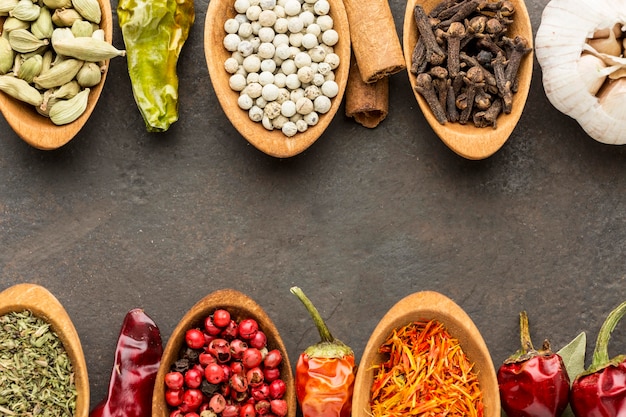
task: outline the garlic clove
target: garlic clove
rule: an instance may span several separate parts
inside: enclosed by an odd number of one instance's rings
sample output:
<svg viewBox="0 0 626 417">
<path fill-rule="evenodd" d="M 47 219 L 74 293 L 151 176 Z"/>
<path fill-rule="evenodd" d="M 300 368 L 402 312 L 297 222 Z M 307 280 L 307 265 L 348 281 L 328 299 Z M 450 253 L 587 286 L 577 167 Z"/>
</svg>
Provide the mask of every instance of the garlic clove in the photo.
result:
<svg viewBox="0 0 626 417">
<path fill-rule="evenodd" d="M 617 56 L 621 56 L 622 49 L 621 42 L 617 39 L 614 30 L 608 29 L 606 34 L 609 36 L 603 37 L 595 37 L 588 40 L 588 44 L 592 46 L 598 52 L 610 55 Z"/>
<path fill-rule="evenodd" d="M 577 68 L 583 85 L 590 94 L 595 95 L 599 90 L 606 79 L 606 75 L 601 71 L 607 67 L 603 60 L 591 54 L 583 54 L 579 59 Z"/>
<path fill-rule="evenodd" d="M 626 106 L 624 106 L 624 102 L 626 99 L 626 78 L 620 78 L 607 84 L 600 92 L 597 97 L 599 103 L 607 114 L 617 119 L 626 120 Z"/>
</svg>

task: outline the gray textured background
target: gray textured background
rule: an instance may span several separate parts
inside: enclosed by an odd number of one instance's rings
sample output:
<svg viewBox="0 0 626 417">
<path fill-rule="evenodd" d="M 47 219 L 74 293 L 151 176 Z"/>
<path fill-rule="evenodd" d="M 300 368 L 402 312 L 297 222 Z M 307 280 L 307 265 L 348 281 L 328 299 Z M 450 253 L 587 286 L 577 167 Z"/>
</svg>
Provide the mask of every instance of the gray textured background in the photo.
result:
<svg viewBox="0 0 626 417">
<path fill-rule="evenodd" d="M 412 292 L 429 289 L 448 295 L 470 314 L 486 340 L 496 366 L 518 347 L 518 312 L 527 308 L 536 346 L 547 336 L 557 349 L 585 330 L 591 346 L 608 311 L 625 299 L 626 205 L 626 148 L 600 144 L 586 135 L 575 121 L 555 110 L 545 98 L 539 66 L 535 60 L 532 86 L 524 114 L 507 144 L 495 155 L 485 161 L 469 161 L 456 156 L 433 134 L 416 104 L 405 71 L 391 77 L 390 116 L 377 128 L 370 131 L 343 116 L 343 106 L 325 134 L 305 153 L 285 161 L 266 156 L 248 144 L 227 121 L 212 89 L 203 52 L 203 34 L 207 0 L 196 1 L 196 21 L 179 63 L 181 119 L 166 134 L 147 134 L 132 97 L 125 59 L 113 59 L 104 91 L 93 117 L 74 140 L 59 150 L 46 152 L 33 149 L 19 139 L 0 117 L 0 290 L 22 281 L 45 285 L 62 301 L 80 334 L 89 368 L 93 405 L 105 395 L 119 329 L 126 311 L 141 306 L 159 325 L 165 342 L 185 311 L 205 294 L 228 286 L 247 293 L 265 308 L 283 335 L 292 363 L 303 349 L 319 339 L 303 307 L 288 291 L 293 284 L 301 286 L 321 311 L 335 335 L 354 348 L 358 359 L 375 324 L 395 302 Z M 618 326 L 611 343 L 611 354 L 626 353 L 626 322 Z M 547 0 L 527 1 L 535 34 Z M 400 37 L 405 3 L 393 0 L 391 4 Z M 114 14 L 114 45 L 123 45 Z"/>
</svg>

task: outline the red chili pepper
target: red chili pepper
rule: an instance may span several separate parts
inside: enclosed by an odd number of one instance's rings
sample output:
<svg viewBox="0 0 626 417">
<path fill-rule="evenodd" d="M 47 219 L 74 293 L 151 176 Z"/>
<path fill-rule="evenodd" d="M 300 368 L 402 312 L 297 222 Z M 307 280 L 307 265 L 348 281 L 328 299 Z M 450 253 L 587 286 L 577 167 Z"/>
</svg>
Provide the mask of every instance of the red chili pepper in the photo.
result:
<svg viewBox="0 0 626 417">
<path fill-rule="evenodd" d="M 551 351 L 549 341 L 545 340 L 542 349 L 538 351 L 534 349 L 531 341 L 527 316 L 526 312 L 520 312 L 520 323 L 521 349 L 505 361 L 498 371 L 497 377 L 499 385 L 501 404 L 508 417 L 559 417 L 567 407 L 570 383 L 568 374 L 561 356 Z"/>
<path fill-rule="evenodd" d="M 153 320 L 140 309 L 133 309 L 126 314 L 121 330 L 116 348 L 114 365 L 110 379 L 108 393 L 105 399 L 96 406 L 90 413 L 90 417 L 150 417 L 152 413 L 151 407 L 153 390 L 163 351 L 160 332 Z"/>
<path fill-rule="evenodd" d="M 349 417 L 351 413 L 354 382 L 356 369 L 354 354 L 351 348 L 333 337 L 317 310 L 299 287 L 294 287 L 290 290 L 304 304 L 312 318 L 319 332 L 321 340 L 320 342 L 307 348 L 299 357 L 296 368 L 295 382 L 296 386 L 296 394 L 301 407 L 303 417 Z"/>
<path fill-rule="evenodd" d="M 626 302 L 623 302 L 608 315 L 600 330 L 598 335 L 591 365 L 588 369 L 576 377 L 573 383 L 570 398 L 571 409 L 576 417 L 621 417 L 626 415 L 626 355 L 619 355 L 609 360 L 608 345 L 611 333 L 626 312 Z"/>
</svg>

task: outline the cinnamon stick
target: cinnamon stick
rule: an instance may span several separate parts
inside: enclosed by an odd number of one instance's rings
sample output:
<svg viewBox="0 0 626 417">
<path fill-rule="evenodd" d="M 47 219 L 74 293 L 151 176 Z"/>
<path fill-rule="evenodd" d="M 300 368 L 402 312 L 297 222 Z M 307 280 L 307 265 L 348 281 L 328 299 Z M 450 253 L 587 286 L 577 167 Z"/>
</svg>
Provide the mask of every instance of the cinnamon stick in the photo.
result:
<svg viewBox="0 0 626 417">
<path fill-rule="evenodd" d="M 389 80 L 387 76 L 371 83 L 364 82 L 360 73 L 358 64 L 353 56 L 346 88 L 346 97 L 345 112 L 346 116 L 353 118 L 357 122 L 367 128 L 374 128 L 384 120 L 388 113 Z"/>
<path fill-rule="evenodd" d="M 360 68 L 360 72 L 363 82 L 371 83 L 403 70 L 406 66 L 401 45 L 397 33 L 391 10 L 387 0 L 344 0 L 350 31 L 352 49 Z"/>
</svg>

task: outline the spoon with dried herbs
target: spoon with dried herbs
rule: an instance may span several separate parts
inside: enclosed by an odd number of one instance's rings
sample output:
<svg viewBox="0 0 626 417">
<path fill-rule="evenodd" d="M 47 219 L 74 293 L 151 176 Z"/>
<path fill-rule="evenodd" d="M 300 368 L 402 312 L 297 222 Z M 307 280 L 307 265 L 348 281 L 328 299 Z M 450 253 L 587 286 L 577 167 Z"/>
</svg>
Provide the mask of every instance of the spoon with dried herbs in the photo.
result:
<svg viewBox="0 0 626 417">
<path fill-rule="evenodd" d="M 57 417 L 87 417 L 89 412 L 89 401 L 90 395 L 87 368 L 81 344 L 77 333 L 69 316 L 58 300 L 45 288 L 32 284 L 19 284 L 0 292 L 0 369 L 0 415 L 10 416 L 33 415 L 47 415 Z"/>
</svg>

